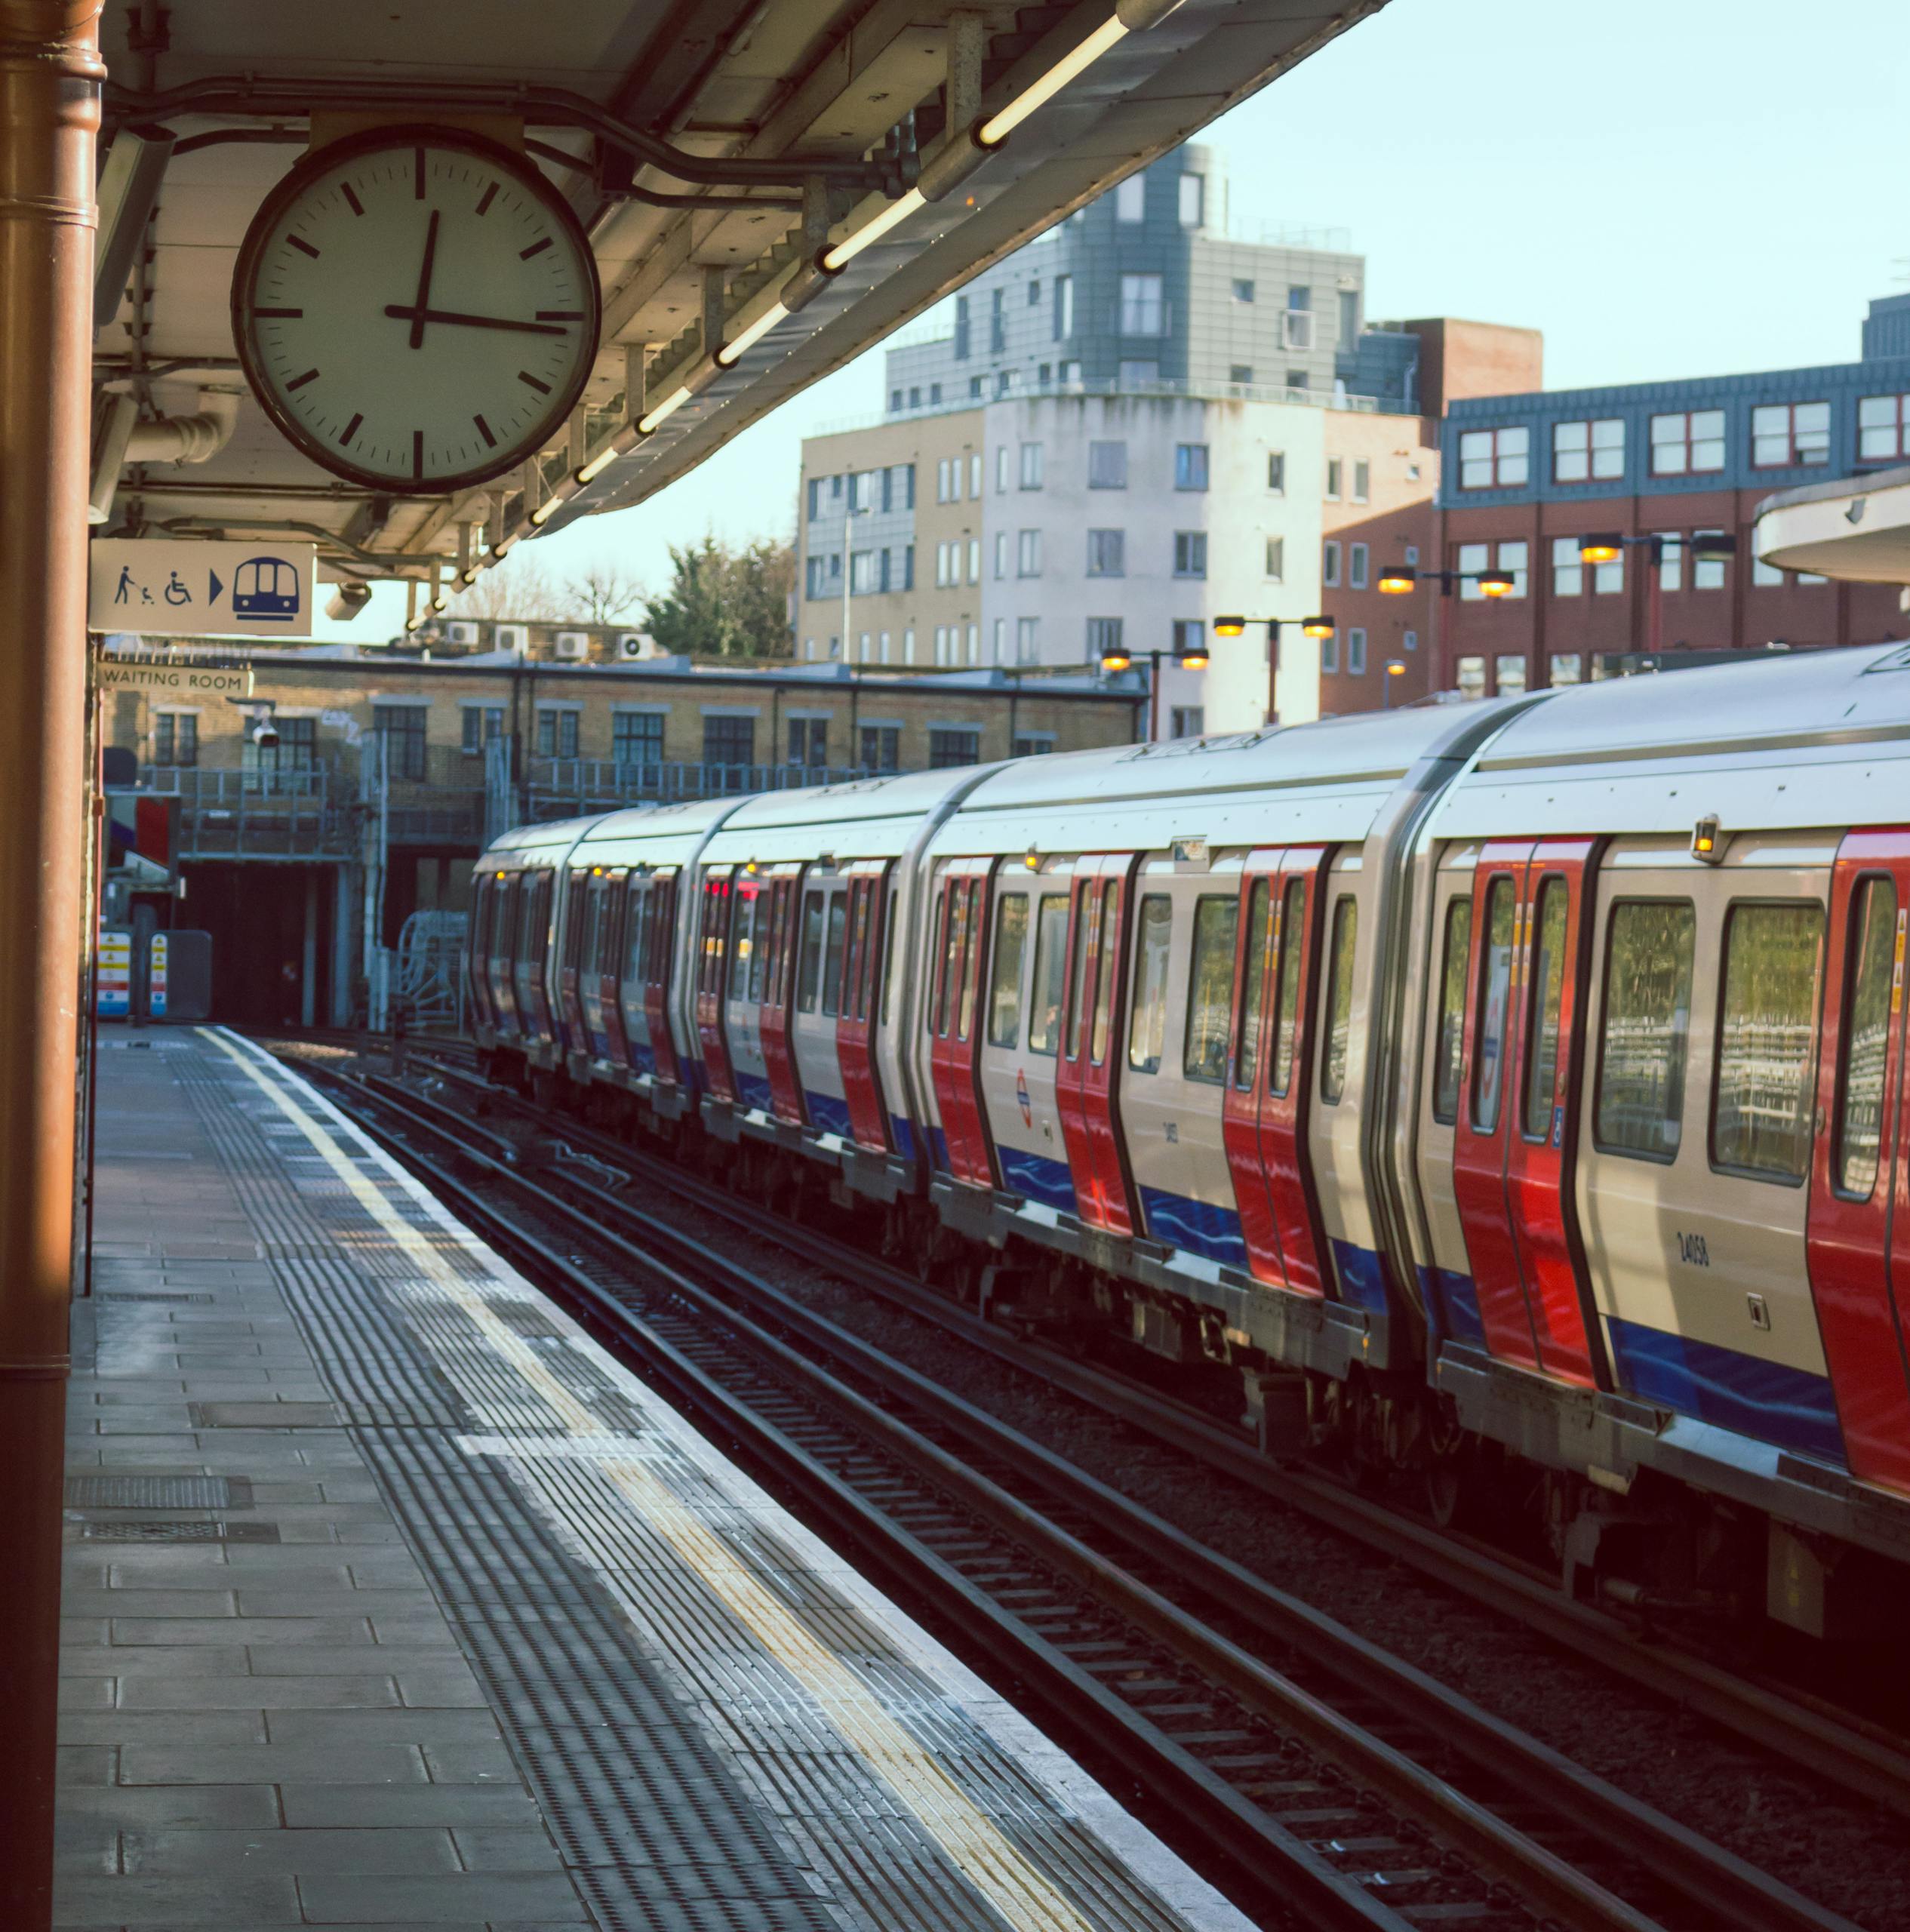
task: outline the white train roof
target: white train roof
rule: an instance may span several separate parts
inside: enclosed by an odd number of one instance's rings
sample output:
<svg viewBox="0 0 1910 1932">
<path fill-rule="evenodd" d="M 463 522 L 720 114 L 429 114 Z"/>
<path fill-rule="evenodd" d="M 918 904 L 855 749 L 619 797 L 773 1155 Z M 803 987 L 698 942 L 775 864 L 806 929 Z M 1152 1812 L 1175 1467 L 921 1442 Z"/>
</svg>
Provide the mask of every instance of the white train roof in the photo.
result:
<svg viewBox="0 0 1910 1932">
<path fill-rule="evenodd" d="M 842 859 L 893 857 L 904 851 L 924 823 L 955 797 L 983 780 L 990 768 L 969 766 L 877 777 L 824 786 L 759 795 L 742 803 L 712 841 L 706 857 L 712 863 L 753 860 L 767 863 L 829 854 Z"/>
<path fill-rule="evenodd" d="M 1638 676 L 1560 691 L 1508 721 L 1440 806 L 1430 828 L 1439 837 L 1611 832 L 1679 832 L 1715 814 L 1727 831 L 1899 821 L 1910 816 L 1910 648 L 1894 645 L 1771 655 L 1748 663 Z"/>
</svg>

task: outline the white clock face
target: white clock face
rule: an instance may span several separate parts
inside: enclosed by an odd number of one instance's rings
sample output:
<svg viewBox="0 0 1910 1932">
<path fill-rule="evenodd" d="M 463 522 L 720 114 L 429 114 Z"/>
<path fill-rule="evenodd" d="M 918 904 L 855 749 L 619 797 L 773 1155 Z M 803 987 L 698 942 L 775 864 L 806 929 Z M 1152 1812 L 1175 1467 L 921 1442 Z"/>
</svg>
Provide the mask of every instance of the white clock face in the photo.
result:
<svg viewBox="0 0 1910 1932">
<path fill-rule="evenodd" d="M 260 211 L 241 251 L 233 288 L 234 329 L 248 379 L 281 431 L 318 462 L 355 480 L 401 493 L 444 492 L 502 474 L 546 445 L 577 402 L 598 343 L 598 289 L 593 257 L 578 223 L 532 165 L 492 144 L 450 131 L 419 128 L 346 140 L 318 152 L 289 176 Z"/>
</svg>

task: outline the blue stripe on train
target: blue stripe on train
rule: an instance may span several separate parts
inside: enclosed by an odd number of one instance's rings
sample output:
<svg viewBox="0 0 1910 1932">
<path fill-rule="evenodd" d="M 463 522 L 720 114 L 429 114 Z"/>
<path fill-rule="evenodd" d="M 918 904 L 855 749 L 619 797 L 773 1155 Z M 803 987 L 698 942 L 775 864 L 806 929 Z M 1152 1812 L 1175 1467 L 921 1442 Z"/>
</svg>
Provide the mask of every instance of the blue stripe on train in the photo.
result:
<svg viewBox="0 0 1910 1932">
<path fill-rule="evenodd" d="M 1384 1312 L 1388 1306 L 1383 1268 L 1377 1252 L 1336 1238 L 1330 1241 L 1342 1300 L 1373 1312 Z"/>
<path fill-rule="evenodd" d="M 1847 1457 L 1828 1378 L 1614 1317 L 1607 1318 L 1619 1385 L 1629 1392 L 1696 1418 L 1787 1449 L 1844 1464 Z"/>
<path fill-rule="evenodd" d="M 931 1124 L 927 1128 L 930 1143 L 931 1162 L 935 1168 L 945 1173 L 952 1173 L 946 1134 L 940 1126 Z"/>
<path fill-rule="evenodd" d="M 817 1128 L 847 1138 L 853 1137 L 850 1116 L 846 1099 L 805 1089 L 803 1093 L 809 1120 Z"/>
<path fill-rule="evenodd" d="M 1434 1352 L 1447 1340 L 1483 1348 L 1486 1340 L 1475 1283 L 1470 1276 L 1458 1272 L 1422 1266 L 1418 1271 L 1420 1288 L 1427 1312 Z"/>
<path fill-rule="evenodd" d="M 890 1123 L 893 1145 L 903 1157 L 913 1160 L 916 1155 L 916 1140 L 912 1123 L 904 1116 L 890 1115 Z"/>
<path fill-rule="evenodd" d="M 1144 1186 L 1140 1189 L 1148 1234 L 1177 1248 L 1224 1265 L 1245 1268 L 1248 1259 L 1237 1211 L 1165 1191 Z"/>
<path fill-rule="evenodd" d="M 764 1077 L 739 1072 L 735 1075 L 737 1088 L 742 1104 L 746 1107 L 760 1109 L 767 1113 L 774 1112 L 773 1094 L 770 1081 Z"/>
<path fill-rule="evenodd" d="M 1038 1153 L 1001 1146 L 998 1149 L 1004 1183 L 1009 1190 L 1060 1211 L 1072 1213 L 1077 1211 L 1077 1198 L 1068 1164 Z"/>
</svg>

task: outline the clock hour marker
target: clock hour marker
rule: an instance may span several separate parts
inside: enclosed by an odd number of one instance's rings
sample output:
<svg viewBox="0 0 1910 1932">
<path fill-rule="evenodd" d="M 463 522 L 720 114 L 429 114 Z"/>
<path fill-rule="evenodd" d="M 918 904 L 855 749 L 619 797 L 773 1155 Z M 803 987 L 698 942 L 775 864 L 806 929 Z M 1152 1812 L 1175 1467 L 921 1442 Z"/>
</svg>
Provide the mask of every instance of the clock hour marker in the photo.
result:
<svg viewBox="0 0 1910 1932">
<path fill-rule="evenodd" d="M 285 386 L 288 392 L 298 389 L 317 378 L 321 371 L 315 367 L 288 382 Z"/>
<path fill-rule="evenodd" d="M 354 414 L 340 435 L 339 440 L 341 445 L 349 445 L 355 437 L 363 420 L 362 413 Z"/>
<path fill-rule="evenodd" d="M 551 238 L 546 236 L 519 251 L 521 259 L 527 260 L 549 248 L 552 245 Z"/>
<path fill-rule="evenodd" d="M 526 371 L 520 370 L 518 373 L 520 380 L 542 394 L 551 393 L 551 386 Z"/>
<path fill-rule="evenodd" d="M 413 474 L 414 480 L 422 481 L 424 469 L 423 445 L 424 440 L 423 432 L 420 429 L 413 432 Z"/>
<path fill-rule="evenodd" d="M 414 148 L 414 198 L 423 200 L 426 195 L 425 149 L 421 144 Z"/>
<path fill-rule="evenodd" d="M 580 310 L 549 310 L 536 312 L 536 320 L 541 321 L 580 321 L 584 319 L 583 312 Z"/>
<path fill-rule="evenodd" d="M 302 318 L 305 312 L 301 307 L 257 307 L 252 312 L 255 319 L 280 319 Z"/>
<path fill-rule="evenodd" d="M 361 217 L 364 211 L 359 198 L 351 185 L 348 183 L 342 184 L 342 195 L 355 217 Z"/>
<path fill-rule="evenodd" d="M 499 183 L 494 180 L 490 183 L 476 206 L 475 212 L 479 217 L 484 216 L 499 190 Z"/>
<path fill-rule="evenodd" d="M 313 259 L 319 259 L 321 251 L 296 234 L 291 234 L 287 238 L 288 243 Z"/>
<path fill-rule="evenodd" d="M 482 414 L 478 413 L 473 419 L 476 427 L 484 438 L 487 447 L 495 447 L 496 438 Z"/>
</svg>

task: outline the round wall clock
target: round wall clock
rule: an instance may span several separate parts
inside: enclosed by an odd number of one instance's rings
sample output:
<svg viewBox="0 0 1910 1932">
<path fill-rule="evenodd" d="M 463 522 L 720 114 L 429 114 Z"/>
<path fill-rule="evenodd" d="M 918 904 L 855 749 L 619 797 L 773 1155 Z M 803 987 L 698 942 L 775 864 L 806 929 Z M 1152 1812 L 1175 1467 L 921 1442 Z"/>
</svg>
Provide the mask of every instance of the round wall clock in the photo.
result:
<svg viewBox="0 0 1910 1932">
<path fill-rule="evenodd" d="M 578 402 L 598 342 L 599 288 L 591 246 L 571 211 L 531 162 L 501 146 L 451 128 L 423 125 L 378 131 L 326 146 L 294 167 L 258 210 L 241 248 L 232 286 L 233 328 L 241 363 L 254 393 L 287 438 L 330 471 L 370 487 L 405 494 L 445 494 L 501 475 L 547 444 Z"/>
</svg>

